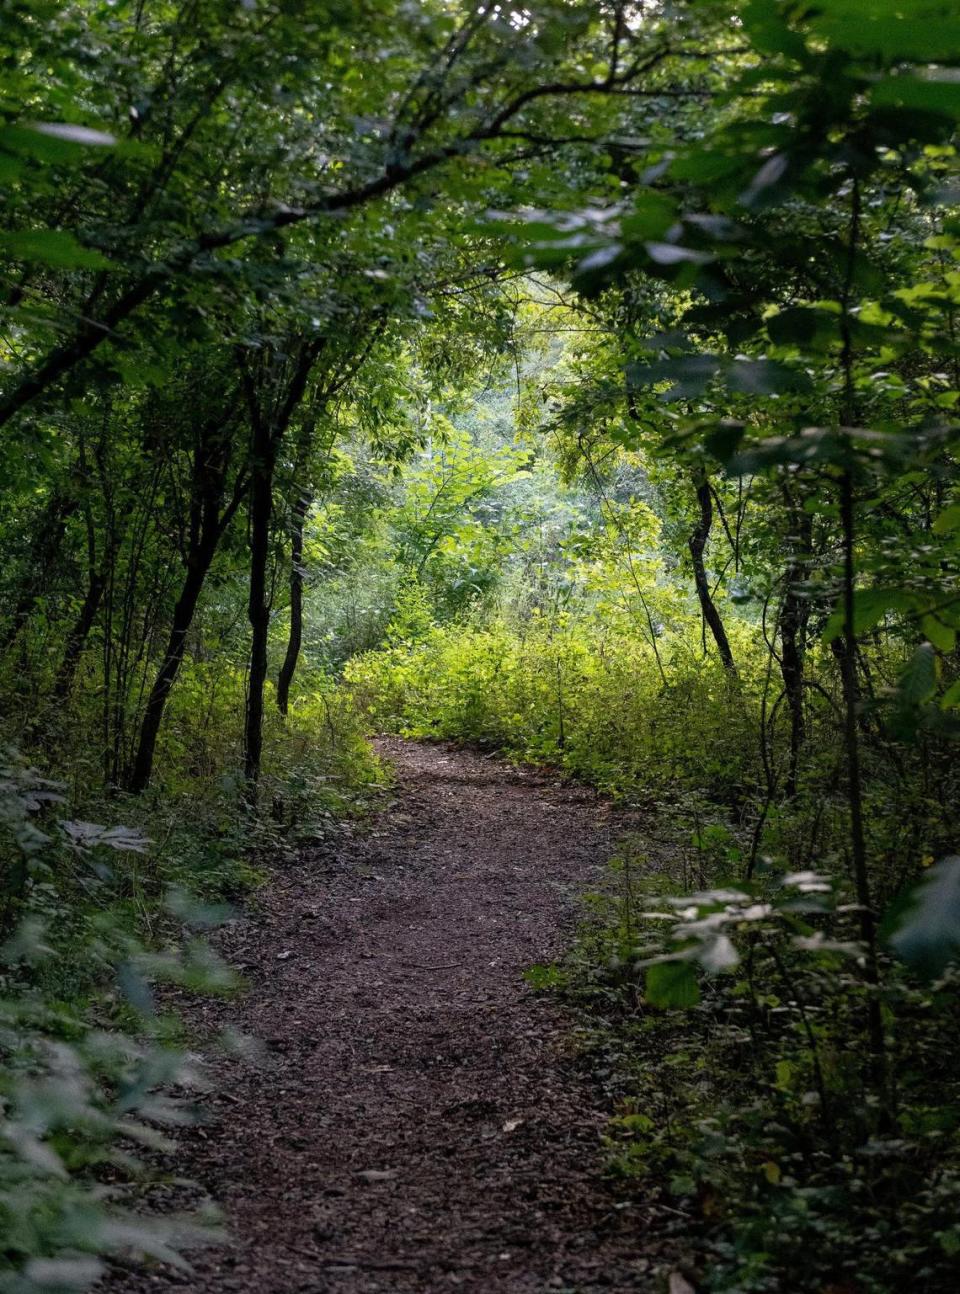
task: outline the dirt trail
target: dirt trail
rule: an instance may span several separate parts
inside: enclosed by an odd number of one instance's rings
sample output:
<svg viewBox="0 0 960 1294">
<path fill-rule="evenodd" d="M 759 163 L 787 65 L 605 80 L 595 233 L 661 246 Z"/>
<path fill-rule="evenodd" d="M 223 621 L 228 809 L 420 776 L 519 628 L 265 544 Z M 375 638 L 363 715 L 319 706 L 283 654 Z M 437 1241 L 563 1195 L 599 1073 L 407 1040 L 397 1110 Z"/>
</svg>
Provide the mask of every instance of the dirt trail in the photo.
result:
<svg viewBox="0 0 960 1294">
<path fill-rule="evenodd" d="M 528 990 L 521 971 L 561 952 L 575 894 L 595 883 L 618 830 L 611 809 L 592 793 L 470 753 L 387 740 L 379 748 L 397 770 L 397 796 L 371 827 L 331 849 L 308 850 L 297 867 L 279 872 L 260 895 L 256 917 L 234 922 L 221 937 L 222 950 L 245 974 L 251 990 L 235 1003 L 201 1003 L 190 1022 L 205 1031 L 232 1027 L 265 1040 L 269 1055 L 260 1068 L 217 1062 L 220 1093 L 211 1099 L 207 1126 L 182 1137 L 176 1170 L 198 1180 L 224 1207 L 233 1244 L 199 1254 L 190 1276 L 162 1269 L 122 1276 L 115 1290 L 343 1294 L 461 1290 L 481 1294 L 651 1290 L 651 1257 L 641 1255 L 641 1216 L 616 1203 L 600 1178 L 602 1102 L 572 1057 L 569 1023 L 555 1003 Z"/>
</svg>

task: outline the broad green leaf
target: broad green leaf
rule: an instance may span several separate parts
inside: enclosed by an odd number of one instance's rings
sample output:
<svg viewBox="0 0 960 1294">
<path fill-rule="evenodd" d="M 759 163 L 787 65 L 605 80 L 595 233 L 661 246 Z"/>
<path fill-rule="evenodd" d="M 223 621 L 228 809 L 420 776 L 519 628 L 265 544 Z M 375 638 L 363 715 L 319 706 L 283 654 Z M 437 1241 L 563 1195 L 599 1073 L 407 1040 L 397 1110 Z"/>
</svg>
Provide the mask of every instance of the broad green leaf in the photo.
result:
<svg viewBox="0 0 960 1294">
<path fill-rule="evenodd" d="M 942 709 L 960 708 L 960 679 L 957 679 L 947 690 L 941 699 L 940 704 Z"/>
<path fill-rule="evenodd" d="M 952 626 L 945 624 L 934 615 L 926 615 L 921 618 L 921 629 L 931 643 L 939 650 L 943 652 L 948 652 L 952 651 L 956 643 L 957 632 Z"/>
<path fill-rule="evenodd" d="M 908 704 L 922 704 L 930 700 L 936 691 L 938 679 L 938 661 L 931 643 L 923 643 L 916 650 L 899 678 L 898 693 L 899 698 Z"/>
<path fill-rule="evenodd" d="M 736 358 L 724 366 L 723 374 L 729 389 L 745 394 L 775 394 L 787 391 L 809 388 L 810 383 L 806 373 L 773 360 L 763 359 L 754 360 Z"/>
<path fill-rule="evenodd" d="M 811 346 L 822 348 L 839 340 L 839 316 L 832 312 L 810 307 L 790 307 L 770 316 L 766 322 L 767 331 L 773 343 L 779 346 L 797 346 L 803 348 Z"/>
<path fill-rule="evenodd" d="M 702 394 L 721 368 L 722 362 L 718 356 L 707 354 L 701 354 L 662 360 L 647 364 L 635 364 L 627 366 L 627 377 L 633 387 L 638 388 L 655 385 L 665 381 L 671 381 L 673 385 L 663 398 L 670 400 L 693 397 Z"/>
<path fill-rule="evenodd" d="M 703 434 L 704 445 L 724 466 L 729 462 L 741 445 L 746 429 L 743 423 L 732 420 L 725 420 L 708 427 Z"/>
<path fill-rule="evenodd" d="M 102 147 L 115 144 L 114 138 L 103 133 L 61 123 L 40 123 L 8 125 L 0 128 L 0 147 L 14 153 L 31 158 L 41 163 L 60 164 L 76 164 L 89 159 L 91 145 Z"/>
<path fill-rule="evenodd" d="M 869 0 L 860 0 L 845 13 L 837 13 L 833 4 L 823 6 L 821 13 L 811 20 L 811 28 L 835 46 L 859 55 L 877 55 L 889 61 L 910 60 L 936 62 L 952 59 L 960 55 L 960 22 L 944 18 L 943 5 L 911 6 L 909 13 L 877 14 Z"/>
<path fill-rule="evenodd" d="M 802 36 L 790 28 L 784 17 L 783 7 L 774 0 L 750 0 L 742 12 L 742 22 L 755 48 L 763 53 L 782 55 L 801 61 L 806 58 L 806 46 Z"/>
<path fill-rule="evenodd" d="M 656 963 L 646 969 L 645 996 L 650 1005 L 661 1008 L 688 1008 L 696 1005 L 700 999 L 700 990 L 696 972 L 691 962 L 683 960 Z"/>
<path fill-rule="evenodd" d="M 724 152 L 703 150 L 699 151 L 691 151 L 679 155 L 670 165 L 670 175 L 674 178 L 692 181 L 699 184 L 708 184 L 712 181 L 722 180 L 746 170 L 743 159 Z"/>
<path fill-rule="evenodd" d="M 875 84 L 870 93 L 870 99 L 873 106 L 912 110 L 954 118 L 960 116 L 960 81 L 944 75 L 924 77 L 903 75 L 884 78 Z M 917 121 L 918 134 L 925 134 L 922 121 Z"/>
<path fill-rule="evenodd" d="M 913 607 L 914 601 L 911 595 L 900 589 L 875 587 L 856 590 L 854 594 L 854 607 L 853 628 L 856 635 L 863 633 L 877 625 L 889 611 L 909 612 Z M 842 601 L 829 617 L 822 634 L 823 641 L 827 644 L 844 632 L 845 614 Z"/>
<path fill-rule="evenodd" d="M 677 206 L 675 200 L 666 195 L 650 189 L 643 189 L 638 192 L 632 209 L 623 218 L 621 226 L 624 237 L 635 242 L 663 238 L 677 218 Z"/>
<path fill-rule="evenodd" d="M 70 233 L 65 230 L 26 230 L 0 233 L 0 252 L 16 259 L 34 263 L 43 263 L 60 269 L 102 269 L 111 268 L 112 262 L 99 251 L 85 247 Z"/>
<path fill-rule="evenodd" d="M 910 892 L 905 904 L 898 904 L 899 913 L 895 916 L 889 942 L 903 959 L 920 973 L 931 977 L 939 973 L 960 951 L 960 855 L 951 855 L 932 866 Z"/>
<path fill-rule="evenodd" d="M 949 506 L 937 516 L 933 523 L 932 528 L 935 534 L 948 534 L 960 529 L 960 503 Z"/>
</svg>

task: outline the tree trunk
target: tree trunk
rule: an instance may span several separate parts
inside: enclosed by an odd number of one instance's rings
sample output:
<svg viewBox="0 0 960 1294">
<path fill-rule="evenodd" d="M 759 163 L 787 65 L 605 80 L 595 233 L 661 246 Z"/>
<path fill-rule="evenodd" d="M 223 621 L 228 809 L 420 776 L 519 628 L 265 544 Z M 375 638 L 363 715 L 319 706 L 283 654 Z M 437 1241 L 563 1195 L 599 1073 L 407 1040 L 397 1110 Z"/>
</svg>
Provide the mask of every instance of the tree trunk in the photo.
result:
<svg viewBox="0 0 960 1294">
<path fill-rule="evenodd" d="M 60 701 L 67 699 L 71 693 L 77 668 L 101 603 L 106 586 L 106 581 L 101 571 L 92 572 L 83 604 L 68 637 L 53 689 L 53 697 Z"/>
<path fill-rule="evenodd" d="M 780 613 L 781 671 L 790 718 L 790 741 L 789 760 L 785 788 L 787 799 L 796 796 L 800 756 L 806 736 L 804 704 L 803 627 L 806 618 L 801 608 L 800 600 L 789 584 L 784 595 Z"/>
<path fill-rule="evenodd" d="M 151 779 L 156 745 L 166 704 L 182 663 L 187 635 L 191 627 L 198 602 L 216 550 L 214 542 L 191 554 L 185 579 L 175 608 L 169 637 L 163 659 L 151 690 L 141 725 L 136 753 L 127 782 L 127 789 L 134 793 L 140 793 L 146 789 Z"/>
<path fill-rule="evenodd" d="M 780 611 L 781 671 L 791 724 L 789 760 L 785 789 L 787 798 L 796 796 L 801 752 L 806 738 L 804 703 L 804 661 L 807 625 L 809 618 L 809 601 L 798 594 L 797 587 L 805 572 L 805 562 L 811 557 L 812 519 L 803 509 L 794 507 L 787 496 L 792 531 L 795 535 L 793 552 L 784 577 L 785 589 Z"/>
<path fill-rule="evenodd" d="M 232 413 L 204 425 L 198 434 L 194 454 L 191 505 L 190 538 L 185 560 L 186 572 L 174 613 L 166 648 L 146 705 L 138 736 L 136 752 L 126 779 L 126 788 L 135 794 L 144 791 L 151 780 L 156 744 L 167 701 L 180 669 L 186 641 L 206 579 L 222 539 L 244 496 L 248 477 L 244 468 L 238 471 L 230 499 L 221 513 L 230 465 L 232 448 L 230 430 Z"/>
<path fill-rule="evenodd" d="M 312 500 L 308 493 L 301 491 L 293 512 L 290 578 L 290 626 L 286 654 L 278 675 L 277 702 L 280 713 L 285 716 L 288 712 L 290 687 L 297 666 L 302 643 L 303 621 L 303 549 L 305 520 Z"/>
<path fill-rule="evenodd" d="M 880 976 L 877 927 L 868 863 L 858 719 L 860 692 L 856 661 L 857 643 L 855 616 L 855 516 L 854 493 L 851 470 L 846 468 L 841 479 L 841 518 L 844 560 L 843 594 L 844 622 L 840 657 L 844 712 L 844 738 L 846 754 L 853 872 L 857 899 L 861 939 L 865 949 L 865 975 L 869 989 L 867 1000 L 867 1017 L 873 1081 L 882 1103 L 881 1113 L 885 1113 L 888 1081 L 886 1047 L 879 990 Z"/>
<path fill-rule="evenodd" d="M 268 666 L 269 607 L 267 601 L 267 571 L 272 503 L 273 475 L 276 444 L 259 417 L 255 423 L 253 446 L 254 467 L 252 476 L 250 502 L 250 580 L 248 606 L 248 616 L 252 631 L 248 691 L 244 737 L 244 773 L 251 803 L 255 804 L 262 754 L 262 724 L 264 708 L 264 689 Z"/>
<path fill-rule="evenodd" d="M 268 668 L 269 605 L 267 599 L 267 572 L 275 464 L 284 435 L 304 394 L 312 368 L 326 342 L 321 336 L 302 343 L 282 399 L 274 399 L 272 413 L 268 411 L 242 353 L 238 356 L 251 422 L 250 561 L 250 582 L 248 613 L 252 633 L 248 692 L 244 732 L 244 774 L 247 785 L 247 800 L 250 807 L 255 807 L 262 755 L 262 727 L 264 708 L 264 690 Z"/>
<path fill-rule="evenodd" d="M 703 472 L 695 476 L 696 495 L 700 512 L 699 519 L 688 541 L 693 565 L 696 590 L 705 622 L 710 628 L 723 664 L 733 677 L 737 676 L 736 666 L 721 617 L 713 601 L 704 563 L 704 552 L 709 536 L 713 519 L 713 506 L 709 480 Z"/>
</svg>

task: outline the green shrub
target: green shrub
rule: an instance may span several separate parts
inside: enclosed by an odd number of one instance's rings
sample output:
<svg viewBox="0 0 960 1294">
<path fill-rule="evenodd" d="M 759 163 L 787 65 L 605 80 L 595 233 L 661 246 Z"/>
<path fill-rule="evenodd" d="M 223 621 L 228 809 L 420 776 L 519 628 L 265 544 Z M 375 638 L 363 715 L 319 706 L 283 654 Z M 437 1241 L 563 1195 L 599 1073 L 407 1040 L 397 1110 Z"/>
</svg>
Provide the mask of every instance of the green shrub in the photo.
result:
<svg viewBox="0 0 960 1294">
<path fill-rule="evenodd" d="M 494 746 L 520 759 L 554 764 L 616 795 L 680 783 L 702 789 L 717 799 L 738 800 L 761 776 L 753 735 L 759 720 L 758 687 L 749 636 L 742 634 L 745 666 L 740 685 L 732 684 L 715 660 L 703 657 L 680 637 L 663 641 L 661 653 L 668 663 L 668 683 L 664 684 L 649 646 L 635 634 L 610 632 L 600 621 L 534 618 L 521 631 L 502 620 L 479 626 L 420 627 L 420 637 L 395 638 L 386 649 L 354 658 L 344 671 L 347 684 L 372 726 L 416 736 L 449 738 Z"/>
</svg>

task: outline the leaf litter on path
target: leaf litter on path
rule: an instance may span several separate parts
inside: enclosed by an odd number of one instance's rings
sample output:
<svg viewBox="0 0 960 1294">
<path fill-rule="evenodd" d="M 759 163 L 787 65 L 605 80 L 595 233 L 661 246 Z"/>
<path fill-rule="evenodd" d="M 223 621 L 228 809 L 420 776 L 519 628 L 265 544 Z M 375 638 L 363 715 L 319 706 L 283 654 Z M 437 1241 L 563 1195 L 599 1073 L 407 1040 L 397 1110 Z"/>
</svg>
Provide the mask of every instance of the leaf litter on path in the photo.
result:
<svg viewBox="0 0 960 1294">
<path fill-rule="evenodd" d="M 556 959 L 569 939 L 575 895 L 596 887 L 622 824 L 618 813 L 588 789 L 561 785 L 553 776 L 450 747 L 382 739 L 378 750 L 396 769 L 397 789 L 371 825 L 306 847 L 296 864 L 279 866 L 256 898 L 255 912 L 219 932 L 219 951 L 244 967 L 249 991 L 233 1001 L 203 1000 L 187 1004 L 187 1026 L 208 1038 L 224 1032 L 267 1040 L 262 1062 L 252 1067 L 233 1054 L 211 1061 L 222 1093 L 211 1098 L 205 1135 L 182 1133 L 174 1166 L 222 1205 L 232 1243 L 196 1254 L 190 1275 L 168 1268 L 118 1271 L 107 1287 L 114 1294 L 189 1290 L 191 1294 L 443 1294 L 543 1294 L 553 1291 L 659 1294 L 669 1279 L 672 1294 L 690 1289 L 651 1228 L 655 1207 L 617 1198 L 603 1175 L 604 1096 L 575 1058 L 568 1015 L 553 997 L 534 993 L 523 978 L 527 966 Z"/>
</svg>

